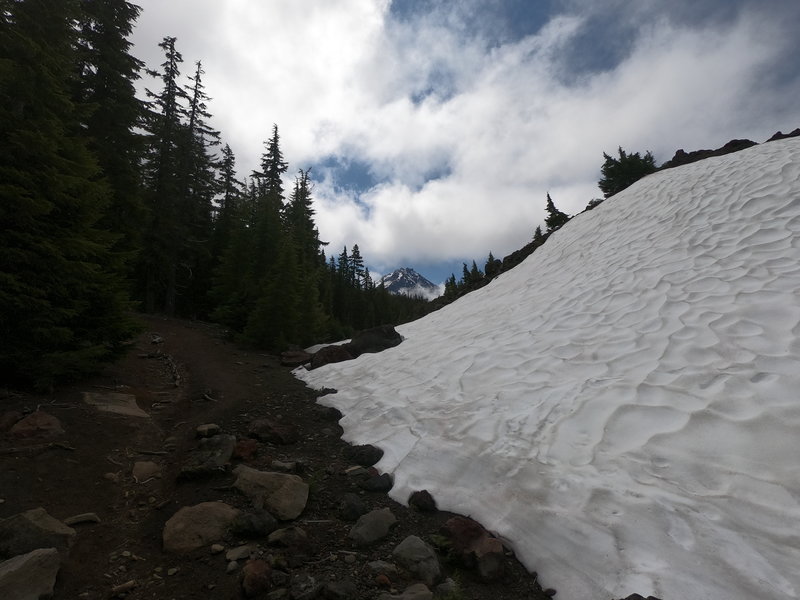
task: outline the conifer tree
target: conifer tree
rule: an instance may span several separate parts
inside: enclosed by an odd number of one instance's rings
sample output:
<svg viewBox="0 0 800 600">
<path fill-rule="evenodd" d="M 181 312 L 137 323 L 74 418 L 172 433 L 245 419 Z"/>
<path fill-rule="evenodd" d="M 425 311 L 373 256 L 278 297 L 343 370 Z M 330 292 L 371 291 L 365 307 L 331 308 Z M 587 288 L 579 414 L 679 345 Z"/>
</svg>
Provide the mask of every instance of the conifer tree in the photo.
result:
<svg viewBox="0 0 800 600">
<path fill-rule="evenodd" d="M 654 157 L 649 150 L 643 158 L 638 152 L 629 155 L 620 146 L 618 150 L 619 158 L 614 158 L 603 152 L 604 162 L 601 168 L 601 178 L 598 185 L 606 199 L 628 187 L 643 177 L 657 170 Z"/>
<path fill-rule="evenodd" d="M 119 235 L 115 248 L 128 254 L 131 266 L 141 243 L 141 233 L 144 229 L 146 213 L 139 167 L 143 150 L 143 137 L 138 130 L 142 124 L 145 113 L 144 103 L 136 97 L 135 83 L 139 78 L 144 64 L 130 54 L 131 43 L 128 39 L 141 9 L 125 0 L 79 0 L 79 42 L 77 46 L 77 76 L 74 82 L 73 96 L 76 103 L 84 107 L 86 115 L 83 121 L 89 148 L 97 158 L 103 174 L 111 189 L 111 200 L 109 208 L 101 221 L 102 226 Z"/>
<path fill-rule="evenodd" d="M 118 257 L 111 250 L 114 238 L 96 227 L 109 201 L 109 188 L 99 180 L 99 169 L 84 139 L 83 116 L 72 101 L 77 61 L 75 54 L 78 5 L 70 0 L 1 1 L 0 18 L 3 29 L 0 39 L 0 223 L 0 339 L 0 371 L 14 380 L 32 382 L 45 388 L 58 380 L 95 369 L 99 360 L 109 358 L 134 329 L 126 314 L 127 306 Z"/>
<path fill-rule="evenodd" d="M 537 226 L 534 232 L 533 239 L 533 244 L 537 247 L 544 243 L 545 237 L 542 231 L 541 226 Z"/>
<path fill-rule="evenodd" d="M 491 251 L 490 251 L 484 268 L 484 272 L 487 278 L 491 279 L 500 273 L 502 262 L 494 257 Z"/>
<path fill-rule="evenodd" d="M 549 233 L 558 229 L 564 225 L 570 218 L 570 217 L 556 208 L 548 192 L 547 197 L 547 207 L 546 205 L 547 215 L 545 221 Z"/>
</svg>

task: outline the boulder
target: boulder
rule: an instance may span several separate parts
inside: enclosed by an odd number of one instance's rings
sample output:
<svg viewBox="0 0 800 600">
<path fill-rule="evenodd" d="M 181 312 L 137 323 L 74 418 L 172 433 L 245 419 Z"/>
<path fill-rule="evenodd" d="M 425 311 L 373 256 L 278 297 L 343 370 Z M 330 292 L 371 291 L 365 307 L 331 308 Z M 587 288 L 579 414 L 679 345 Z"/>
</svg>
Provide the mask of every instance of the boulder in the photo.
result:
<svg viewBox="0 0 800 600">
<path fill-rule="evenodd" d="M 434 585 L 442 579 L 442 573 L 438 558 L 433 548 L 418 537 L 413 535 L 406 538 L 393 550 L 392 554 L 398 563 L 429 586 Z"/>
<path fill-rule="evenodd" d="M 355 521 L 367 512 L 367 506 L 361 497 L 353 493 L 345 493 L 340 502 L 339 508 L 341 518 L 346 521 Z"/>
<path fill-rule="evenodd" d="M 180 554 L 187 553 L 197 549 L 221 540 L 225 535 L 229 526 L 238 515 L 238 510 L 222 502 L 205 502 L 189 507 L 183 507 L 170 518 L 165 525 L 162 536 L 164 551 Z"/>
<path fill-rule="evenodd" d="M 9 435 L 14 438 L 21 439 L 37 438 L 44 439 L 49 439 L 57 437 L 64 434 L 64 430 L 59 420 L 54 416 L 41 410 L 37 410 L 18 421 L 9 429 Z"/>
<path fill-rule="evenodd" d="M 255 508 L 267 510 L 279 520 L 291 520 L 296 518 L 304 511 L 308 498 L 309 486 L 298 476 L 289 474 L 260 471 L 240 464 L 233 472 L 238 476 L 233 486 L 250 499 Z"/>
<path fill-rule="evenodd" d="M 201 439 L 197 449 L 191 453 L 187 464 L 180 469 L 179 478 L 184 479 L 207 477 L 224 472 L 233 455 L 236 444 L 235 435 L 219 434 L 211 437 Z"/>
<path fill-rule="evenodd" d="M 468 568 L 476 570 L 480 578 L 486 581 L 498 579 L 504 573 L 504 551 L 502 543 L 498 538 L 492 536 L 477 522 L 466 517 L 457 516 L 450 519 L 442 526 L 441 532 L 451 541 L 453 553 Z"/>
<path fill-rule="evenodd" d="M 389 508 L 381 508 L 383 509 L 374 510 L 360 517 L 347 536 L 358 546 L 365 546 L 373 543 L 387 536 L 392 528 L 397 522 L 396 518 Z"/>
<path fill-rule="evenodd" d="M 376 353 L 397 346 L 402 342 L 402 338 L 398 332 L 390 325 L 383 325 L 358 332 L 353 336 L 350 342 L 343 346 L 354 358 L 366 353 Z"/>
<path fill-rule="evenodd" d="M 248 560 L 244 566 L 241 573 L 241 584 L 243 593 L 246 599 L 257 596 L 270 589 L 272 569 L 268 562 L 260 559 Z"/>
<path fill-rule="evenodd" d="M 58 550 L 54 548 L 40 548 L 25 554 L 19 555 L 0 563 L 0 598 L 19 600 L 35 600 L 52 597 L 57 574 L 60 567 L 60 559 Z"/>
<path fill-rule="evenodd" d="M 281 445 L 289 445 L 297 442 L 299 438 L 299 431 L 296 425 L 264 418 L 253 421 L 250 425 L 248 432 L 249 437 L 254 438 L 262 442 L 266 442 Z"/>
<path fill-rule="evenodd" d="M 377 447 L 368 444 L 362 445 L 346 446 L 343 453 L 347 460 L 364 467 L 369 467 L 374 465 L 382 458 L 384 451 Z"/>
<path fill-rule="evenodd" d="M 308 369 L 312 370 L 328 364 L 351 360 L 355 358 L 346 347 L 341 345 L 329 345 L 321 348 L 313 355 L 309 364 Z"/>
<path fill-rule="evenodd" d="M 261 510 L 251 513 L 242 513 L 235 518 L 230 527 L 231 531 L 237 535 L 247 538 L 254 538 L 266 536 L 273 532 L 278 526 L 278 521 L 267 511 Z"/>
<path fill-rule="evenodd" d="M 302 350 L 290 350 L 281 353 L 281 357 L 280 364 L 287 367 L 294 368 L 307 364 L 312 359 L 312 354 Z"/>
<path fill-rule="evenodd" d="M 391 475 L 387 473 L 383 473 L 383 474 L 371 476 L 361 480 L 358 484 L 360 488 L 366 491 L 377 492 L 387 492 L 391 490 L 393 486 L 393 480 Z"/>
<path fill-rule="evenodd" d="M 421 491 L 416 491 L 411 494 L 408 501 L 409 506 L 414 508 L 421 512 L 436 512 L 438 509 L 435 501 L 431 494 L 426 490 L 419 490 Z"/>
<path fill-rule="evenodd" d="M 0 558 L 8 558 L 27 553 L 40 548 L 56 548 L 62 560 L 66 559 L 73 544 L 76 534 L 75 530 L 48 514 L 45 509 L 40 507 L 20 513 L 0 521 Z"/>
</svg>

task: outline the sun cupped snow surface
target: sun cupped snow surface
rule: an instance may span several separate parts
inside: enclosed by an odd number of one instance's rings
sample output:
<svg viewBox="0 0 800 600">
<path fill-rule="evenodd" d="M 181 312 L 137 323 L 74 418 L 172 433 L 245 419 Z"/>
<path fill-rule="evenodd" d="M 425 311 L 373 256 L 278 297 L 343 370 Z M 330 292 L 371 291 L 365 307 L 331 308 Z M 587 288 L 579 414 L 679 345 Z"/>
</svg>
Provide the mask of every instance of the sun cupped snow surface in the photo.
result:
<svg viewBox="0 0 800 600">
<path fill-rule="evenodd" d="M 411 491 L 428 488 L 443 508 L 470 515 L 509 542 L 525 565 L 565 600 L 598 600 L 636 593 L 671 599 L 735 600 L 799 598 L 800 594 L 800 140 L 789 139 L 651 175 L 563 227 L 521 265 L 495 279 L 491 284 L 424 318 L 398 328 L 405 340 L 393 350 L 296 374 L 313 386 L 339 389 L 319 401 L 342 410 L 346 440 L 377 445 L 386 451 L 378 467 L 395 475 L 394 498 L 405 502 Z"/>
</svg>

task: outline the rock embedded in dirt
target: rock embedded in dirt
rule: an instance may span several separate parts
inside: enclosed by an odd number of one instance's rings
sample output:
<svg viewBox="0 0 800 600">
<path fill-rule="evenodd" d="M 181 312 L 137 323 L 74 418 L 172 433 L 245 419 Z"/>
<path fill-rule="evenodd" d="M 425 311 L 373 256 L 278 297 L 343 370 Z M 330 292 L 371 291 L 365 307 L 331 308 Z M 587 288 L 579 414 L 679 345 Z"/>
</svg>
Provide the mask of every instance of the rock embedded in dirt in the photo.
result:
<svg viewBox="0 0 800 600">
<path fill-rule="evenodd" d="M 435 501 L 431 494 L 426 490 L 419 490 L 421 491 L 416 491 L 411 494 L 408 501 L 408 505 L 422 512 L 436 512 L 438 509 Z"/>
<path fill-rule="evenodd" d="M 370 467 L 377 463 L 382 458 L 384 451 L 377 447 L 369 444 L 365 445 L 346 446 L 343 453 L 345 459 L 358 465 L 365 467 Z"/>
<path fill-rule="evenodd" d="M 288 445 L 296 443 L 299 438 L 299 429 L 295 424 L 264 418 L 252 422 L 248 430 L 248 435 L 262 442 L 272 443 L 278 445 Z"/>
<path fill-rule="evenodd" d="M 271 586 L 271 578 L 272 568 L 267 561 L 259 559 L 252 559 L 247 561 L 242 569 L 241 576 L 241 586 L 245 597 L 250 598 L 255 597 L 269 590 Z"/>
<path fill-rule="evenodd" d="M 164 551 L 180 554 L 186 553 L 219 541 L 224 537 L 229 526 L 239 513 L 238 510 L 222 502 L 206 502 L 196 505 L 182 508 L 178 511 L 167 521 L 162 534 Z"/>
<path fill-rule="evenodd" d="M 27 553 L 40 548 L 56 548 L 63 561 L 68 557 L 70 549 L 75 541 L 76 531 L 48 514 L 44 508 L 39 507 L 12 516 L 0 522 L 0 558 L 8 558 Z"/>
<path fill-rule="evenodd" d="M 180 469 L 179 479 L 189 479 L 207 477 L 225 472 L 226 465 L 230 462 L 236 443 L 235 435 L 219 434 L 208 438 L 201 439 L 197 449 L 191 453 L 187 464 Z"/>
<path fill-rule="evenodd" d="M 200 438 L 207 438 L 212 437 L 220 433 L 221 429 L 219 425 L 211 423 L 207 424 L 202 424 L 196 427 L 196 436 Z"/>
<path fill-rule="evenodd" d="M 58 437 L 65 433 L 61 423 L 58 418 L 41 410 L 37 410 L 15 423 L 9 430 L 9 435 L 14 438 L 21 439 L 28 439 L 32 438 L 45 439 L 50 439 Z"/>
<path fill-rule="evenodd" d="M 466 517 L 457 516 L 450 519 L 442 526 L 441 531 L 452 543 L 453 552 L 462 562 L 466 567 L 476 570 L 480 578 L 485 581 L 495 580 L 501 577 L 504 571 L 504 549 L 500 540 L 492 536 L 477 522 Z"/>
<path fill-rule="evenodd" d="M 424 584 L 419 583 L 408 586 L 401 595 L 395 595 L 386 593 L 382 594 L 378 597 L 378 600 L 433 600 L 435 594 Z"/>
<path fill-rule="evenodd" d="M 245 461 L 250 461 L 257 454 L 259 443 L 256 439 L 248 438 L 237 441 L 234 449 L 233 458 Z"/>
<path fill-rule="evenodd" d="M 60 567 L 60 558 L 58 550 L 54 548 L 40 548 L 27 553 L 16 556 L 0 563 L 0 598 L 19 600 L 35 600 L 52 597 L 57 574 Z"/>
<path fill-rule="evenodd" d="M 330 364 L 351 360 L 355 357 L 342 345 L 329 345 L 321 348 L 313 355 L 308 366 L 309 371 Z"/>
<path fill-rule="evenodd" d="M 303 365 L 309 363 L 313 355 L 302 350 L 289 350 L 281 353 L 280 360 L 281 366 L 295 368 Z"/>
<path fill-rule="evenodd" d="M 0 433 L 6 432 L 24 417 L 23 413 L 19 411 L 7 411 L 0 416 Z"/>
<path fill-rule="evenodd" d="M 256 509 L 264 508 L 280 520 L 294 520 L 304 511 L 308 498 L 309 487 L 299 476 L 287 474 L 261 471 L 240 464 L 233 472 L 238 476 L 233 486 L 250 499 Z"/>
<path fill-rule="evenodd" d="M 348 537 L 353 540 L 356 546 L 365 546 L 376 542 L 382 539 L 388 535 L 391 529 L 397 522 L 396 518 L 389 508 L 382 508 L 370 512 L 360 517 L 350 531 Z"/>
<path fill-rule="evenodd" d="M 437 556 L 433 548 L 417 536 L 412 535 L 407 537 L 393 550 L 392 555 L 404 568 L 415 575 L 427 585 L 434 585 L 440 581 L 442 577 L 441 567 Z"/>
<path fill-rule="evenodd" d="M 382 473 L 384 474 L 377 475 L 361 480 L 358 484 L 361 489 L 372 492 L 387 492 L 391 490 L 393 486 L 393 480 L 391 475 L 387 473 Z"/>
<path fill-rule="evenodd" d="M 254 538 L 267 536 L 278 528 L 278 522 L 267 510 L 258 510 L 251 513 L 242 513 L 234 519 L 229 529 L 235 534 L 247 538 Z"/>
<path fill-rule="evenodd" d="M 306 573 L 300 573 L 292 578 L 290 586 L 290 597 L 294 600 L 309 600 L 318 597 L 323 587 L 314 577 Z"/>
<path fill-rule="evenodd" d="M 141 483 L 151 478 L 160 478 L 162 474 L 162 468 L 159 464 L 152 461 L 138 461 L 133 464 L 132 475 L 137 483 Z"/>
<path fill-rule="evenodd" d="M 323 597 L 327 600 L 351 600 L 357 597 L 358 591 L 355 583 L 348 579 L 348 580 L 329 582 L 324 586 L 323 593 Z"/>
<path fill-rule="evenodd" d="M 258 548 L 257 544 L 252 543 L 239 546 L 228 550 L 225 555 L 226 560 L 231 561 L 237 561 L 249 558 L 256 552 Z"/>
<path fill-rule="evenodd" d="M 342 519 L 346 521 L 355 521 L 368 512 L 367 505 L 361 497 L 353 493 L 346 493 L 343 496 L 339 504 L 339 513 Z"/>
</svg>

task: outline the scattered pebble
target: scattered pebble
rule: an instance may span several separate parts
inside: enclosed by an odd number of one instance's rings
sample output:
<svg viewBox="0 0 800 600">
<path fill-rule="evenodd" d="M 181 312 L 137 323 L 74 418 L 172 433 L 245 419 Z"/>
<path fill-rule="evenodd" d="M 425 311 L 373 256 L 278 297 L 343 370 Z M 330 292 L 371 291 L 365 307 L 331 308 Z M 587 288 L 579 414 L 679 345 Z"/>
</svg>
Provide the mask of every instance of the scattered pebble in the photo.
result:
<svg viewBox="0 0 800 600">
<path fill-rule="evenodd" d="M 167 575 L 170 576 L 174 576 L 179 570 L 179 569 L 174 567 L 169 569 L 168 568 Z"/>
<path fill-rule="evenodd" d="M 226 571 L 226 573 L 230 574 L 233 573 L 238 570 L 239 566 L 238 562 L 236 561 L 230 561 L 227 566 Z"/>
</svg>

